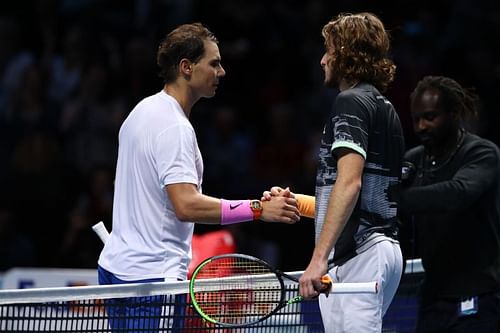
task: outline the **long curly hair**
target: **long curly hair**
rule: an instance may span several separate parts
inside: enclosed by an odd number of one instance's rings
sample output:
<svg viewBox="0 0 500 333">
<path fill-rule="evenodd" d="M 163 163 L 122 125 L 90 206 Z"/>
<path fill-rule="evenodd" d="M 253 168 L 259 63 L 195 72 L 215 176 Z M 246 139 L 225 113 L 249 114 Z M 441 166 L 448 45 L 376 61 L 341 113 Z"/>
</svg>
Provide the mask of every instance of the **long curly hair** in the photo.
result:
<svg viewBox="0 0 500 333">
<path fill-rule="evenodd" d="M 322 30 L 322 34 L 324 38 L 326 51 L 331 54 L 329 66 L 335 76 L 344 80 L 349 84 L 353 84 L 359 81 L 371 83 L 381 91 L 385 91 L 390 83 L 394 79 L 396 68 L 395 64 L 388 57 L 390 49 L 390 42 L 389 35 L 380 19 L 372 13 L 364 12 L 357 14 L 342 13 L 325 25 Z"/>
</svg>

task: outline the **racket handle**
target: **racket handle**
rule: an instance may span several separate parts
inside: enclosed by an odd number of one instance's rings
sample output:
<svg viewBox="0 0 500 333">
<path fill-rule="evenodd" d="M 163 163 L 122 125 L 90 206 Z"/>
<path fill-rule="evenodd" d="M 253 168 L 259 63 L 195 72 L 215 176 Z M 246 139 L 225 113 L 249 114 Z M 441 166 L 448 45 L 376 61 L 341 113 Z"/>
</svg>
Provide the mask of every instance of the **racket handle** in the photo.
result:
<svg viewBox="0 0 500 333">
<path fill-rule="evenodd" d="M 330 286 L 333 282 L 331 278 L 329 277 L 331 276 L 325 275 L 320 278 L 322 279 L 320 279 L 323 284 L 330 284 Z"/>
<path fill-rule="evenodd" d="M 351 294 L 366 293 L 370 293 L 374 294 L 378 293 L 378 284 L 375 280 L 371 282 L 367 282 L 347 283 L 336 283 L 332 284 L 332 289 L 328 292 L 331 294 L 342 294 L 347 293 Z"/>
<path fill-rule="evenodd" d="M 110 235 L 102 221 L 101 221 L 96 224 L 92 226 L 92 228 L 94 231 L 99 237 L 104 244 L 106 243 L 109 238 Z"/>
<path fill-rule="evenodd" d="M 324 285 L 319 292 L 324 293 L 328 295 L 329 294 L 333 284 L 333 281 L 329 275 L 325 275 L 320 278 L 321 283 Z"/>
</svg>

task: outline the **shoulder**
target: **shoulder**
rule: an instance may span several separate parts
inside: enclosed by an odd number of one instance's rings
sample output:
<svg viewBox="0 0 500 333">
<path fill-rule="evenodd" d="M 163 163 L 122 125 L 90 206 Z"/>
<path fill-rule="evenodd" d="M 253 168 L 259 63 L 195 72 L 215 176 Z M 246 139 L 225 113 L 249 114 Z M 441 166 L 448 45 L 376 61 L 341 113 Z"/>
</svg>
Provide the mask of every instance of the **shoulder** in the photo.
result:
<svg viewBox="0 0 500 333">
<path fill-rule="evenodd" d="M 463 135 L 465 135 L 464 140 L 464 146 L 472 148 L 480 148 L 492 150 L 496 151 L 500 150 L 496 144 L 489 140 L 472 133 L 467 132 Z"/>
<path fill-rule="evenodd" d="M 407 161 L 414 162 L 418 160 L 423 156 L 424 152 L 424 146 L 422 145 L 418 145 L 420 146 L 417 146 L 408 150 L 404 155 L 404 160 Z"/>
<path fill-rule="evenodd" d="M 162 92 L 158 92 L 158 93 L 148 96 L 139 101 L 136 106 L 135 109 L 146 109 L 144 108 L 151 109 L 164 108 L 166 107 L 171 108 L 169 101 L 169 99 L 164 96 L 163 96 Z"/>
<path fill-rule="evenodd" d="M 379 97 L 384 98 L 376 89 L 376 88 L 368 84 L 361 83 L 357 86 L 353 88 L 343 91 L 339 93 L 336 99 L 336 104 L 341 105 L 349 105 L 361 107 L 366 108 L 364 109 L 376 108 L 377 100 Z"/>
<path fill-rule="evenodd" d="M 345 91 L 340 92 L 335 99 L 334 108 L 339 113 L 355 113 L 366 112 L 370 108 L 370 104 L 366 98 L 366 97 L 358 92 L 352 90 L 354 89 L 350 89 Z"/>
<path fill-rule="evenodd" d="M 497 145 L 491 141 L 471 133 L 465 133 L 464 141 L 463 146 L 463 150 L 466 156 L 477 156 L 479 155 L 488 156 L 496 161 L 496 163 L 500 163 L 500 151 Z"/>
</svg>

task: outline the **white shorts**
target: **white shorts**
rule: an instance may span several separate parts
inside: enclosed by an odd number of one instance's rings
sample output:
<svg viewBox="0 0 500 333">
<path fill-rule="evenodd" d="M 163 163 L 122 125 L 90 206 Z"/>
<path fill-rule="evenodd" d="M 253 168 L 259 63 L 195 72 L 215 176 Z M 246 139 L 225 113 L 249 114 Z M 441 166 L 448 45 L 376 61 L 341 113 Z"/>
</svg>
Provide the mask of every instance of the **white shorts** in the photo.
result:
<svg viewBox="0 0 500 333">
<path fill-rule="evenodd" d="M 329 271 L 334 282 L 363 282 L 378 281 L 378 294 L 333 294 L 326 297 L 323 293 L 320 297 L 319 301 L 322 318 L 326 333 L 361 333 L 374 332 L 378 333 L 382 331 L 382 319 L 388 308 L 398 288 L 402 272 L 403 263 L 402 255 L 399 244 L 394 241 L 384 240 L 377 243 L 340 266 L 336 266 Z"/>
</svg>

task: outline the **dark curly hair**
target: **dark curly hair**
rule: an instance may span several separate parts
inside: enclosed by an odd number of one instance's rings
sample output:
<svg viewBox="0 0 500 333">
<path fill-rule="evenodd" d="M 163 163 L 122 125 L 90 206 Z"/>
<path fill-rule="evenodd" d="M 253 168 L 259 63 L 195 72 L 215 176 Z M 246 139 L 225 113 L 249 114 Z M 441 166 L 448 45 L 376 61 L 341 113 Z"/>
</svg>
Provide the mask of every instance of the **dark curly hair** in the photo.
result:
<svg viewBox="0 0 500 333">
<path fill-rule="evenodd" d="M 342 13 L 325 25 L 322 30 L 322 34 L 325 40 L 325 45 L 327 52 L 333 52 L 329 65 L 335 76 L 343 79 L 349 84 L 353 84 L 359 81 L 371 83 L 381 91 L 385 91 L 394 78 L 396 67 L 393 62 L 388 57 L 390 46 L 389 34 L 385 29 L 383 24 L 378 17 L 371 13 L 364 12 L 357 14 L 352 14 Z"/>
<path fill-rule="evenodd" d="M 469 120 L 475 120 L 478 116 L 478 108 L 479 98 L 473 89 L 467 89 L 463 87 L 457 82 L 450 78 L 442 76 L 426 76 L 421 80 L 420 80 L 410 97 L 412 107 L 417 97 L 418 97 L 425 91 L 434 89 L 440 92 L 440 96 L 438 100 L 438 104 L 445 112 L 452 113 L 457 113 L 459 117 L 463 122 L 467 122 Z"/>
<path fill-rule="evenodd" d="M 206 40 L 212 41 L 218 43 L 217 39 L 211 31 L 200 23 L 193 23 L 179 26 L 167 35 L 160 44 L 157 53 L 157 63 L 160 68 L 159 76 L 163 78 L 164 83 L 170 83 L 176 80 L 178 71 L 178 67 L 181 60 L 185 58 L 195 63 L 203 57 L 205 51 L 204 44 Z"/>
</svg>

